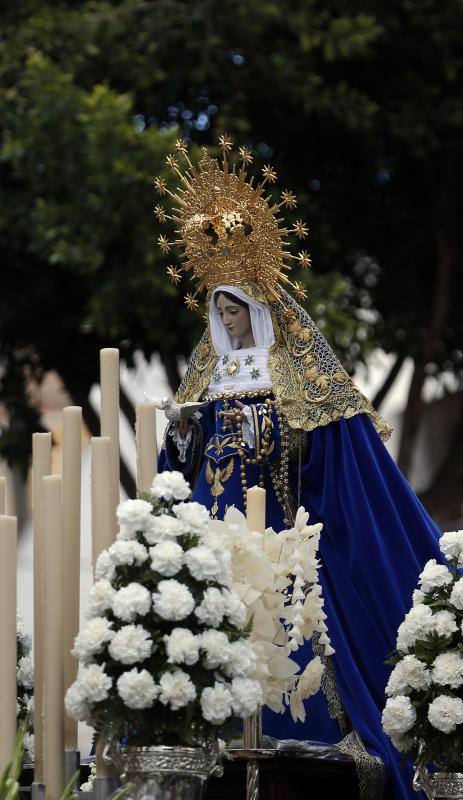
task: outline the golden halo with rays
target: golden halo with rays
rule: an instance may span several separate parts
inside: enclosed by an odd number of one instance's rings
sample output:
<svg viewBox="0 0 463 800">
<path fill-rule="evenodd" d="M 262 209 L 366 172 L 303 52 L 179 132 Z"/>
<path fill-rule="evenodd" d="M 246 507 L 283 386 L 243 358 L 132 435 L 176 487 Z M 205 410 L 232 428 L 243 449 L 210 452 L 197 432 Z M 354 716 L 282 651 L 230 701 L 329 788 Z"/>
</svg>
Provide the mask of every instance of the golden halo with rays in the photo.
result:
<svg viewBox="0 0 463 800">
<path fill-rule="evenodd" d="M 167 163 L 181 181 L 176 191 L 170 191 L 164 178 L 157 178 L 153 184 L 160 195 L 169 195 L 174 202 L 172 213 L 168 214 L 161 204 L 154 207 L 158 221 L 172 220 L 176 225 L 177 240 L 170 243 L 164 235 L 158 237 L 158 245 L 167 254 L 173 246 L 180 248 L 183 264 L 178 268 L 168 267 L 168 274 L 174 283 L 179 283 L 180 271 L 187 272 L 197 285 L 194 293 L 188 293 L 186 297 L 187 306 L 192 310 L 198 307 L 197 297 L 204 290 L 210 291 L 220 284 L 239 286 L 246 283 L 254 283 L 262 287 L 268 299 L 282 302 L 281 292 L 283 287 L 292 289 L 298 298 L 305 298 L 305 287 L 297 281 L 292 281 L 286 273 L 290 270 L 290 261 L 295 260 L 299 266 L 308 267 L 311 261 L 305 250 L 295 256 L 287 250 L 288 244 L 284 237 L 295 233 L 299 239 L 306 238 L 308 231 L 301 219 L 289 230 L 278 215 L 283 207 L 294 209 L 297 203 L 296 198 L 289 190 L 282 191 L 280 203 L 274 203 L 264 192 L 266 184 L 273 184 L 277 178 L 275 170 L 267 164 L 262 170 L 262 180 L 254 186 L 254 178 L 247 179 L 246 169 L 252 162 L 251 152 L 246 147 L 240 147 L 237 163 L 231 164 L 229 158 L 233 142 L 224 134 L 218 139 L 222 152 L 222 164 L 208 153 L 207 148 L 202 148 L 203 155 L 197 166 L 193 165 L 188 156 L 188 149 L 183 139 L 176 142 L 177 155 L 167 155 Z M 181 168 L 179 159 L 185 160 L 185 167 Z"/>
</svg>

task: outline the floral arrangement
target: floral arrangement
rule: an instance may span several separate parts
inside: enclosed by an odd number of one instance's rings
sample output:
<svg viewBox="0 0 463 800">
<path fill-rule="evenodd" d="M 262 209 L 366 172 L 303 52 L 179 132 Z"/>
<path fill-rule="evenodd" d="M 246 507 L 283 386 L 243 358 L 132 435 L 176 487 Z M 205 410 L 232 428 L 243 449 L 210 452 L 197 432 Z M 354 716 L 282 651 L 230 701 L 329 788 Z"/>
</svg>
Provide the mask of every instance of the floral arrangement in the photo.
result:
<svg viewBox="0 0 463 800">
<path fill-rule="evenodd" d="M 31 652 L 31 636 L 26 631 L 22 617 L 18 612 L 17 617 L 17 712 L 18 728 L 22 726 L 27 720 L 30 720 L 33 710 L 34 667 Z M 34 762 L 34 736 L 32 727 L 29 722 L 26 730 L 24 730 L 23 739 L 23 743 L 26 759 L 30 762 Z"/>
<path fill-rule="evenodd" d="M 164 472 L 156 477 L 148 494 L 121 504 L 117 511 L 119 530 L 116 542 L 98 556 L 87 612 L 88 624 L 76 637 L 73 653 L 80 661 L 76 680 L 67 691 L 65 702 L 70 717 L 88 722 L 107 739 L 121 736 L 128 745 L 189 744 L 220 730 L 226 735 L 233 725 L 233 715 L 245 716 L 255 712 L 262 701 L 261 685 L 248 676 L 255 667 L 255 654 L 247 639 L 246 607 L 230 588 L 230 554 L 209 534 L 210 518 L 206 507 L 194 502 L 184 502 L 190 495 L 190 488 L 181 474 Z"/>
<path fill-rule="evenodd" d="M 387 701 L 382 716 L 383 727 L 397 749 L 413 758 L 418 767 L 422 768 L 429 762 L 447 771 L 461 771 L 463 764 L 463 580 L 460 569 L 463 565 L 463 531 L 444 533 L 440 540 L 440 548 L 449 565 L 437 563 L 435 559 L 428 561 L 419 577 L 419 587 L 413 592 L 413 606 L 399 627 L 395 652 L 387 662 L 394 666 L 386 688 Z"/>
<path fill-rule="evenodd" d="M 302 674 L 298 674 L 300 667 L 290 656 L 316 633 L 325 655 L 331 655 L 334 651 L 329 641 L 318 575 L 319 564 L 317 554 L 322 524 L 307 525 L 309 515 L 301 506 L 297 513 L 294 527 L 276 534 L 270 527 L 264 534 L 249 530 L 244 515 L 234 507 L 228 510 L 223 521 L 211 521 L 206 541 L 220 541 L 222 549 L 231 553 L 232 588 L 246 607 L 246 620 L 253 621 L 249 639 L 255 654 L 255 666 L 250 674 L 261 686 L 264 703 L 274 711 L 282 713 L 288 703 L 294 720 L 306 720 L 303 700 L 319 691 L 324 666 L 319 656 L 315 656 L 307 664 Z"/>
</svg>

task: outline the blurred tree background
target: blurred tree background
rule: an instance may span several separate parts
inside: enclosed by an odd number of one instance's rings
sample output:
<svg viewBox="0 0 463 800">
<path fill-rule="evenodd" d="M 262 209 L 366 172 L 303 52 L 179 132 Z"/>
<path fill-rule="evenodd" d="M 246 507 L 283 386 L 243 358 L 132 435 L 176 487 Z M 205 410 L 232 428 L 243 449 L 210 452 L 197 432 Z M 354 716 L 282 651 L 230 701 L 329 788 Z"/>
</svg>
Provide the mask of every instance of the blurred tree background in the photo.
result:
<svg viewBox="0 0 463 800">
<path fill-rule="evenodd" d="M 187 357 L 204 323 L 186 310 L 180 293 L 165 279 L 165 260 L 155 242 L 161 230 L 153 216 L 153 176 L 165 173 L 165 157 L 180 135 L 194 146 L 215 145 L 221 132 L 254 149 L 256 170 L 270 160 L 279 173 L 279 186 L 292 188 L 298 196 L 297 216 L 310 220 L 313 270 L 306 278 L 309 290 L 308 308 L 350 371 L 377 346 L 394 355 L 393 365 L 374 401 L 379 408 L 408 355 L 415 365 L 402 427 L 399 464 L 407 475 L 425 407 L 422 389 L 428 374 L 460 391 L 463 375 L 462 318 L 459 295 L 462 246 L 463 164 L 463 53 L 460 40 L 463 23 L 463 4 L 457 0 L 112 0 L 79 2 L 24 0 L 15 4 L 1 0 L 0 80 L 0 249 L 0 398 L 10 418 L 0 437 L 0 456 L 26 470 L 32 432 L 41 427 L 27 387 L 49 370 L 57 370 L 74 402 L 82 405 L 89 430 L 97 433 L 97 421 L 87 397 L 98 377 L 98 348 L 117 345 L 129 365 L 135 352 L 160 352 L 171 386 L 179 384 L 178 357 Z M 446 456 L 423 500 L 437 516 L 463 478 L 463 412 Z M 128 397 L 122 396 L 122 409 L 131 422 L 135 414 Z M 125 486 L 131 491 L 130 474 L 125 473 Z"/>
</svg>

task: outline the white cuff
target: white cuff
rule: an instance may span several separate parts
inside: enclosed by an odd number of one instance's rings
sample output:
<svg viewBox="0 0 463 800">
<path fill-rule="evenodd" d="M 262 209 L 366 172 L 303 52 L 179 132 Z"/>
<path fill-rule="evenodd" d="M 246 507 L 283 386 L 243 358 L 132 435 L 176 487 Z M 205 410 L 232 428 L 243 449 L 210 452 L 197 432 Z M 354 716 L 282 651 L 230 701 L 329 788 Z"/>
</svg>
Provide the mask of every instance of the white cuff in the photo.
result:
<svg viewBox="0 0 463 800">
<path fill-rule="evenodd" d="M 191 441 L 192 435 L 192 429 L 190 428 L 187 433 L 185 437 L 181 435 L 177 426 L 175 426 L 169 433 L 177 447 L 178 452 L 179 454 L 178 458 L 181 463 L 185 463 L 186 459 L 186 452 Z"/>
</svg>

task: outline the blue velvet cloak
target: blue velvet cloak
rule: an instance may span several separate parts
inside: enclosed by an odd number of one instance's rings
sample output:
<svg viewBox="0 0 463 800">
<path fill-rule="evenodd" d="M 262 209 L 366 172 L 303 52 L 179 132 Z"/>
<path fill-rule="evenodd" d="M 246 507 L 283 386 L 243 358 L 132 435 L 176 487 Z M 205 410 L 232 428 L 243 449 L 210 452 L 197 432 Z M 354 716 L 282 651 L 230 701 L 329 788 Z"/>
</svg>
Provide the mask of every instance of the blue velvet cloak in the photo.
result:
<svg viewBox="0 0 463 800">
<path fill-rule="evenodd" d="M 410 608 L 419 573 L 428 559 L 443 560 L 438 547 L 439 531 L 398 469 L 366 414 L 359 414 L 348 420 L 344 419 L 317 428 L 307 435 L 307 448 L 302 470 L 300 502 L 310 514 L 309 523 L 323 522 L 323 529 L 320 540 L 320 575 L 329 635 L 336 654 L 332 657 L 339 692 L 350 720 L 370 752 L 381 757 L 386 766 L 385 798 L 395 800 L 418 798 L 411 786 L 412 775 L 410 765 L 401 766 L 401 758 L 382 730 L 381 715 L 385 702 L 384 689 L 391 670 L 383 662 L 394 648 L 398 626 Z M 280 739 L 290 738 L 337 742 L 343 737 L 337 723 L 329 717 L 324 696 L 320 692 L 307 702 L 308 715 L 305 723 L 293 723 L 289 712 L 279 716 L 267 710 L 264 716 L 264 731 Z M 284 528 L 283 515 L 267 473 L 265 483 L 268 490 L 267 524 L 278 530 Z M 204 474 L 203 457 L 192 498 L 211 508 L 212 500 Z M 231 480 L 220 501 L 242 509 L 241 486 Z M 170 458 L 162 451 L 159 469 L 182 469 L 188 474 L 192 466 L 179 463 L 169 445 Z M 211 402 L 203 424 L 204 446 L 213 431 L 217 410 Z M 296 493 L 298 467 L 294 463 L 290 480 Z M 277 446 L 274 458 L 280 456 Z"/>
</svg>

